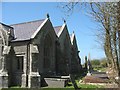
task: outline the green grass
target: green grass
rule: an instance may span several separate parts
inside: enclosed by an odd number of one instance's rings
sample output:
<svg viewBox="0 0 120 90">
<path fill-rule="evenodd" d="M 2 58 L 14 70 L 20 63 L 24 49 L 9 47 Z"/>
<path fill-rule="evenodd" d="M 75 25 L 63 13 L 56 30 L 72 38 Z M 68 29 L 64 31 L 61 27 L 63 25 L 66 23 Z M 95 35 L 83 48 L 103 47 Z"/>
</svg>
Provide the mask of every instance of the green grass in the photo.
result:
<svg viewBox="0 0 120 90">
<path fill-rule="evenodd" d="M 83 84 L 79 84 L 78 87 L 81 88 L 99 88 L 99 87 L 95 85 Z M 72 86 L 68 86 L 65 88 L 75 88 Z"/>
<path fill-rule="evenodd" d="M 4 90 L 74 90 L 74 88 L 42 88 L 38 89 L 34 88 L 33 89 L 23 88 L 11 88 L 7 89 L 1 89 Z"/>
<path fill-rule="evenodd" d="M 79 88 L 104 88 L 104 87 L 100 85 L 96 85 L 84 84 L 80 84 L 78 80 L 75 80 Z M 69 82 L 69 85 L 71 86 L 66 86 L 66 88 L 75 88 L 73 87 L 71 82 Z"/>
<path fill-rule="evenodd" d="M 107 68 L 96 67 L 92 69 L 95 70 L 99 71 L 100 70 L 102 72 L 106 72 L 106 70 Z"/>
<path fill-rule="evenodd" d="M 39 89 L 33 89 L 25 88 L 21 88 L 18 86 L 13 87 L 6 89 L 1 89 L 4 90 L 75 90 L 74 87 L 73 87 L 71 82 L 69 82 L 69 85 L 71 86 L 67 86 L 64 88 L 53 88 L 43 87 Z M 79 90 L 84 89 L 82 90 L 87 89 L 92 90 L 96 89 L 95 90 L 99 88 L 105 88 L 103 86 L 97 85 L 81 84 L 79 83 L 77 79 L 76 82 L 79 88 L 82 88 Z"/>
</svg>

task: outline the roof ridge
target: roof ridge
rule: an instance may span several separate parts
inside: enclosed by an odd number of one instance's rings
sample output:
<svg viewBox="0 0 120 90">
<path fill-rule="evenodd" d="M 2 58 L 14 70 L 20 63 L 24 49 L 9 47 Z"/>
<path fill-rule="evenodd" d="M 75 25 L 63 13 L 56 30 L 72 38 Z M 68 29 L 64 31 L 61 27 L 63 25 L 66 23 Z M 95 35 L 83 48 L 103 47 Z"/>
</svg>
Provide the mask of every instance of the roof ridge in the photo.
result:
<svg viewBox="0 0 120 90">
<path fill-rule="evenodd" d="M 28 21 L 20 23 L 12 24 L 8 26 L 10 26 L 23 24 L 34 22 L 46 20 L 44 19 L 40 19 L 38 20 Z"/>
</svg>

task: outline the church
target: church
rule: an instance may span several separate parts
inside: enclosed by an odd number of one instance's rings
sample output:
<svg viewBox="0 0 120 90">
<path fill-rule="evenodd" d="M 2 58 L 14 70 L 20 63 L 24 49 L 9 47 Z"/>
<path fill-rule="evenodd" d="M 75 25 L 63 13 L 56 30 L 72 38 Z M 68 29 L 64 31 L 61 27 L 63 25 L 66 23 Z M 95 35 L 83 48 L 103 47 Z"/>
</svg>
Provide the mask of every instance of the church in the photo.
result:
<svg viewBox="0 0 120 90">
<path fill-rule="evenodd" d="M 69 34 L 66 22 L 64 21 L 63 25 L 54 27 L 53 26 L 50 20 L 49 15 L 47 15 L 46 19 L 38 20 L 10 25 L 5 25 L 7 24 L 0 23 L 0 88 L 5 88 L 13 86 L 27 87 L 29 88 L 36 87 L 40 87 L 42 82 L 40 81 L 46 77 L 63 76 L 67 76 L 67 75 L 80 72 L 81 68 L 81 60 L 79 56 L 79 53 L 76 40 L 75 33 Z"/>
</svg>

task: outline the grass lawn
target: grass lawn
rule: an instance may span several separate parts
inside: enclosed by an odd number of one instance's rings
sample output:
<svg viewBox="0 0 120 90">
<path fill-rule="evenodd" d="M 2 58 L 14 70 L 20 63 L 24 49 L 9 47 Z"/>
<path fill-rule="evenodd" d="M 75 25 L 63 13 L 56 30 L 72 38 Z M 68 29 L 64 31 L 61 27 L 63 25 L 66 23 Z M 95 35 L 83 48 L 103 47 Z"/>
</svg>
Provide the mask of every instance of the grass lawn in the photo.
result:
<svg viewBox="0 0 120 90">
<path fill-rule="evenodd" d="M 67 86 L 64 88 L 48 88 L 46 87 L 38 89 L 34 89 L 24 88 L 14 87 L 7 89 L 1 89 L 4 90 L 75 90 L 74 87 L 73 87 L 71 82 L 68 84 L 71 86 Z M 98 88 L 103 88 L 103 87 L 99 85 L 95 85 L 83 84 L 79 84 L 77 79 L 76 82 L 79 88 L 82 88 L 79 90 L 83 89 L 83 90 L 87 89 L 92 90 L 96 90 Z"/>
<path fill-rule="evenodd" d="M 95 67 L 97 68 L 93 68 L 93 70 L 104 72 L 106 72 L 106 70 L 107 68 Z"/>
<path fill-rule="evenodd" d="M 45 88 L 35 89 L 21 88 L 14 88 L 4 89 L 0 89 L 3 90 L 75 90 L 73 86 L 68 86 L 64 88 Z M 85 90 L 83 89 L 95 90 L 99 88 L 104 88 L 102 87 L 97 85 L 93 85 L 83 84 L 79 84 L 79 86 L 80 90 L 82 89 Z"/>
<path fill-rule="evenodd" d="M 84 84 L 80 84 L 78 80 L 76 80 L 76 82 L 79 88 L 104 88 L 104 87 L 100 85 L 96 85 Z M 72 85 L 71 81 L 69 84 L 70 86 L 65 87 L 67 88 L 74 88 Z"/>
</svg>

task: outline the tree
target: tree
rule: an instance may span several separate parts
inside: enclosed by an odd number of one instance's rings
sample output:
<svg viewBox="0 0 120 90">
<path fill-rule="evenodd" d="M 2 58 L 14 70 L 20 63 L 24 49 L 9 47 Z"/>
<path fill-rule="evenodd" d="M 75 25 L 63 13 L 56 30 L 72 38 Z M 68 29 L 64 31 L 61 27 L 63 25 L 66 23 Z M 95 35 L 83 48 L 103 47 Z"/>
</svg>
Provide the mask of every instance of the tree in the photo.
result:
<svg viewBox="0 0 120 90">
<path fill-rule="evenodd" d="M 95 3 L 96 2 L 92 3 L 88 3 L 88 4 L 90 7 L 90 11 L 89 13 L 98 24 L 99 22 L 101 30 L 102 30 L 104 31 L 100 34 L 102 35 L 104 40 L 103 41 L 103 45 L 105 54 L 107 58 L 107 60 L 108 66 L 112 68 L 113 69 L 114 77 L 113 79 L 119 86 L 120 88 L 120 80 L 119 80 L 120 78 L 120 2 L 117 3 L 113 2 L 103 2 L 99 3 L 101 2 Z M 82 5 L 86 5 L 86 3 L 82 3 L 82 4 L 78 2 L 70 2 L 66 5 L 63 6 L 67 8 L 67 11 L 73 11 L 76 5 L 77 6 L 78 4 Z M 118 77 L 119 77 L 119 79 L 114 79 L 114 78 Z"/>
<path fill-rule="evenodd" d="M 102 58 L 104 59 L 101 59 L 100 64 L 100 66 L 104 68 L 109 67 L 107 66 L 107 62 L 106 58 Z"/>
<path fill-rule="evenodd" d="M 100 61 L 98 60 L 91 60 L 92 67 L 93 66 L 97 66 L 95 65 L 99 66 L 100 65 Z"/>
<path fill-rule="evenodd" d="M 119 48 L 117 47 L 119 47 L 118 40 L 119 36 L 118 29 L 119 29 L 118 24 L 117 11 L 118 13 L 117 3 L 91 3 L 90 5 L 92 10 L 91 14 L 92 14 L 94 19 L 99 23 L 101 24 L 102 28 L 104 31 L 104 49 L 108 62 L 109 67 L 111 67 L 113 71 L 114 75 L 114 77 L 113 80 L 118 83 L 118 84 L 120 88 L 120 81 L 115 79 L 114 78 L 119 77 L 120 79 L 120 75 L 119 72 L 120 74 L 119 57 L 119 51 L 118 53 Z"/>
</svg>

